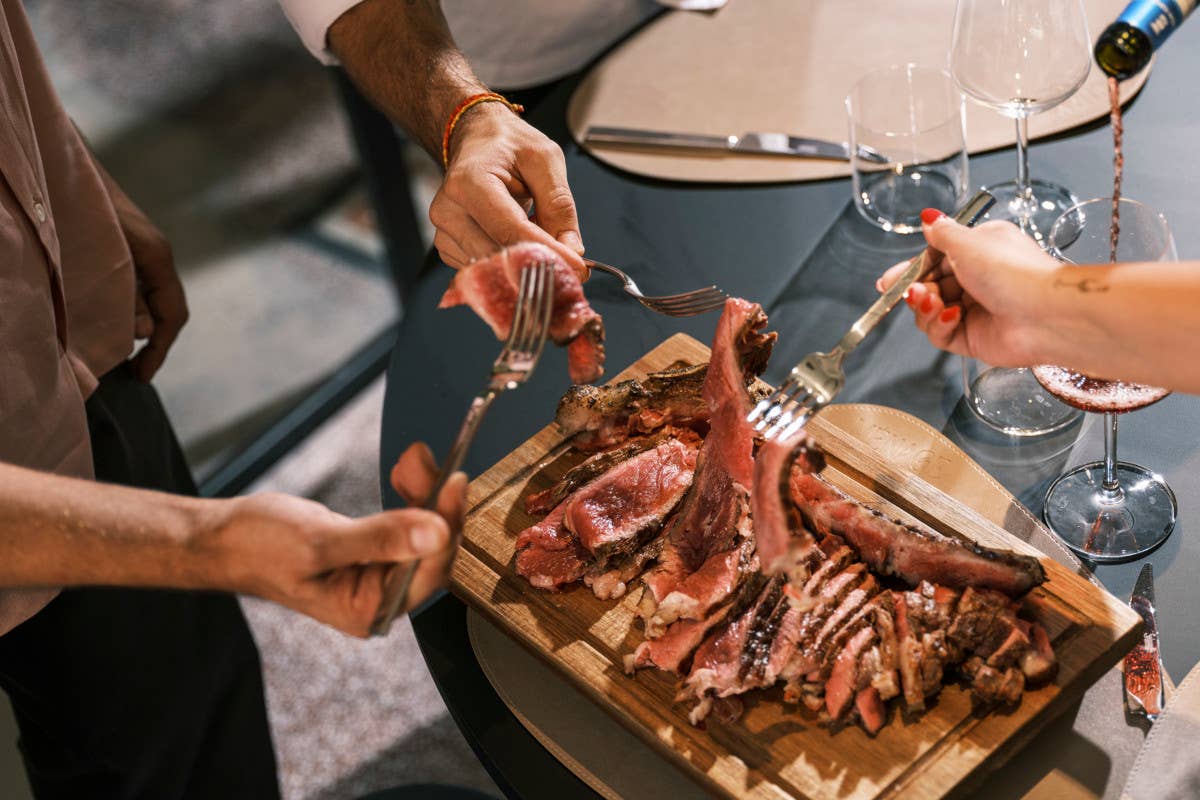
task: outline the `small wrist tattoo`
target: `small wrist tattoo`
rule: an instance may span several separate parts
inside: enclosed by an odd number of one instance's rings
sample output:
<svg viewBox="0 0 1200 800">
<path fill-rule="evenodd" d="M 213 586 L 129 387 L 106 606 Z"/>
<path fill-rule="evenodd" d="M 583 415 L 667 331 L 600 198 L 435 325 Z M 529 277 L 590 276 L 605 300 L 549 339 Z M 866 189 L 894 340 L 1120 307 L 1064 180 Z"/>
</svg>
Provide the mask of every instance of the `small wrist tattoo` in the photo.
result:
<svg viewBox="0 0 1200 800">
<path fill-rule="evenodd" d="M 1080 278 L 1074 280 L 1057 276 L 1053 284 L 1053 288 L 1071 288 L 1081 293 L 1102 293 L 1110 290 L 1110 285 L 1100 278 Z"/>
</svg>

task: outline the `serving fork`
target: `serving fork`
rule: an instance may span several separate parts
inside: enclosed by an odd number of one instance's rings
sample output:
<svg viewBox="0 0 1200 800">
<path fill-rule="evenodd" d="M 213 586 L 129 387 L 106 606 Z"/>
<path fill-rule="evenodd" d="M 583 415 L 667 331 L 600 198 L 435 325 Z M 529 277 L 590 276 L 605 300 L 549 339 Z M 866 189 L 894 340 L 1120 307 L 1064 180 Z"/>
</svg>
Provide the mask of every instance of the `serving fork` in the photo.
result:
<svg viewBox="0 0 1200 800">
<path fill-rule="evenodd" d="M 448 479 L 460 466 L 488 408 L 500 394 L 516 388 L 526 381 L 537 364 L 547 339 L 553 305 L 554 265 L 549 262 L 537 262 L 522 270 L 515 311 L 510 333 L 493 365 L 485 389 L 473 399 L 458 434 L 430 492 L 424 507 L 431 510 L 435 508 L 440 491 Z M 415 560 L 404 564 L 393 564 L 385 575 L 383 597 L 369 630 L 372 636 L 386 636 L 394 619 L 406 604 L 410 587 L 420 562 Z"/>
<path fill-rule="evenodd" d="M 827 405 L 839 394 L 846 381 L 842 362 L 898 303 L 913 283 L 925 277 L 933 265 L 928 263 L 930 251 L 928 247 L 911 260 L 899 279 L 880 296 L 829 352 L 812 352 L 792 368 L 787 379 L 770 395 L 757 403 L 747 418 L 766 439 L 784 439 L 793 435 L 803 427 L 811 416 Z M 982 189 L 953 217 L 960 224 L 973 226 L 995 202 L 995 197 Z"/>
<path fill-rule="evenodd" d="M 611 265 L 585 258 L 584 262 L 587 267 L 609 273 L 623 281 L 625 292 L 636 299 L 645 307 L 655 312 L 674 317 L 687 317 L 702 314 L 722 307 L 729 295 L 714 285 L 688 292 L 662 296 L 647 296 L 643 294 L 633 279 L 623 271 Z"/>
</svg>

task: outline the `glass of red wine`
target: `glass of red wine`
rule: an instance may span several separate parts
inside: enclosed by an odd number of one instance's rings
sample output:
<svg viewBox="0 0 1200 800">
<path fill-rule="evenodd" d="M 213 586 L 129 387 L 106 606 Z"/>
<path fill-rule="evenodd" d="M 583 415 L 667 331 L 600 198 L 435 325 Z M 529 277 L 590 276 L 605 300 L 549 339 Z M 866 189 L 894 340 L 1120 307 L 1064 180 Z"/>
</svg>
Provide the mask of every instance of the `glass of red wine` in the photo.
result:
<svg viewBox="0 0 1200 800">
<path fill-rule="evenodd" d="M 1167 389 L 1088 376 L 1063 367 L 1039 366 L 1032 371 L 1044 387 L 1061 400 L 1085 411 L 1104 414 L 1105 460 L 1084 464 L 1059 477 L 1047 491 L 1043 515 L 1048 528 L 1081 557 L 1094 562 L 1114 562 L 1134 559 L 1160 545 L 1173 530 L 1177 514 L 1176 497 L 1161 476 L 1147 468 L 1117 459 L 1118 415 L 1147 406 L 1167 396 Z M 1116 239 L 1115 262 L 1176 261 L 1177 255 L 1169 226 L 1162 215 L 1142 203 L 1124 198 L 1114 205 L 1112 198 L 1099 198 L 1077 204 L 1057 219 L 1049 234 L 1050 252 L 1061 260 L 1080 265 L 1109 263 Z"/>
</svg>

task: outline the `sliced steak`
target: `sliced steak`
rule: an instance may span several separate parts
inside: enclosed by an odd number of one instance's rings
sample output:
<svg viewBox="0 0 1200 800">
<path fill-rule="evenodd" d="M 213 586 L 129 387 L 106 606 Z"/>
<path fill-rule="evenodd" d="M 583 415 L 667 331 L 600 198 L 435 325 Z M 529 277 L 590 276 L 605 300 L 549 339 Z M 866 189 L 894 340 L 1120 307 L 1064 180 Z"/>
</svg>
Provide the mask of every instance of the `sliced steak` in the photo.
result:
<svg viewBox="0 0 1200 800">
<path fill-rule="evenodd" d="M 920 529 L 891 520 L 850 498 L 816 475 L 793 470 L 791 485 L 792 497 L 810 530 L 819 535 L 835 533 L 852 546 L 872 569 L 882 574 L 897 576 L 914 585 L 924 580 L 956 588 L 974 587 L 995 589 L 1013 597 L 1020 597 L 1045 580 L 1045 573 L 1038 559 L 944 537 L 930 530 Z"/>
<path fill-rule="evenodd" d="M 647 590 L 639 607 L 649 637 L 655 636 L 677 618 L 699 619 L 735 589 L 750 562 L 748 556 L 753 544 L 749 515 L 749 490 L 753 476 L 754 432 L 746 420 L 751 405 L 745 383 L 764 367 L 776 334 L 762 334 L 766 319 L 760 306 L 731 297 L 718 323 L 712 346 L 712 357 L 701 393 L 710 412 L 710 427 L 698 458 L 693 487 L 666 537 L 660 564 L 643 578 Z"/>
<path fill-rule="evenodd" d="M 700 439 L 693 430 L 668 427 L 652 435 L 635 437 L 619 445 L 594 454 L 570 470 L 550 488 L 528 495 L 525 501 L 526 512 L 532 514 L 546 514 L 573 493 L 618 465 L 642 453 L 655 448 L 672 438 L 698 448 Z"/>
<path fill-rule="evenodd" d="M 709 410 L 701 392 L 708 370 L 708 364 L 670 369 L 651 374 L 642 380 L 628 380 L 602 387 L 577 385 L 568 390 L 560 400 L 556 414 L 556 425 L 564 435 L 573 436 L 572 445 L 586 452 L 602 449 L 624 441 L 629 437 L 650 433 L 667 426 L 708 428 Z"/>
<path fill-rule="evenodd" d="M 517 548 L 516 571 L 537 588 L 552 590 L 579 580 L 585 573 L 592 556 L 562 522 L 567 504 L 563 503 L 540 522 L 519 534 L 516 543 Z"/>
<path fill-rule="evenodd" d="M 850 708 L 858 691 L 858 671 L 860 659 L 876 638 L 875 630 L 869 626 L 864 626 L 851 636 L 835 657 L 829 678 L 825 685 L 825 699 L 826 709 L 831 719 L 835 721 L 841 720 Z"/>
<path fill-rule="evenodd" d="M 590 569 L 584 577 L 584 582 L 598 599 L 605 600 L 617 599 L 624 595 L 631 581 L 641 574 L 647 564 L 659 557 L 663 546 L 662 532 L 651 536 L 640 546 L 630 553 L 612 559 L 605 565 L 597 565 Z"/>
<path fill-rule="evenodd" d="M 536 243 L 522 243 L 507 248 L 457 271 L 439 304 L 440 309 L 467 304 L 490 326 L 498 339 L 506 341 L 511 331 L 522 270 L 539 262 L 548 262 L 554 265 L 554 294 L 549 336 L 555 343 L 568 348 L 569 373 L 573 382 L 582 384 L 593 382 L 603 374 L 604 354 L 604 329 L 600 315 L 587 303 L 579 275 L 550 248 Z"/>
<path fill-rule="evenodd" d="M 564 524 L 575 535 L 582 546 L 604 563 L 613 553 L 629 552 L 637 548 L 639 535 L 658 528 L 680 501 L 692 483 L 697 450 L 675 439 L 669 439 L 656 447 L 639 454 L 614 467 L 570 496 L 563 504 L 565 508 Z"/>
<path fill-rule="evenodd" d="M 754 478 L 751 500 L 754 527 L 761 567 L 765 574 L 788 573 L 792 584 L 803 583 L 808 577 L 803 565 L 816 545 L 814 538 L 804 526 L 790 498 L 789 487 L 791 470 L 812 471 L 820 468 L 819 452 L 807 448 L 807 435 L 802 431 L 787 440 L 769 440 L 761 445 L 755 459 Z"/>
</svg>

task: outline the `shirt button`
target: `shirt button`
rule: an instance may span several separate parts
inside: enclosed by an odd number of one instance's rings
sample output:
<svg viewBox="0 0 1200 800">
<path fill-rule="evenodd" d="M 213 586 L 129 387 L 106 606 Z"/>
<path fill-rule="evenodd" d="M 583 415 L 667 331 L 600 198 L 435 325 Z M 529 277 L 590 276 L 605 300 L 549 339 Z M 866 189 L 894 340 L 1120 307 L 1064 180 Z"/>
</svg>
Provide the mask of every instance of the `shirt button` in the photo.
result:
<svg viewBox="0 0 1200 800">
<path fill-rule="evenodd" d="M 41 202 L 35 202 L 33 208 L 35 216 L 40 223 L 44 223 L 47 219 L 47 215 L 45 207 Z"/>
</svg>

